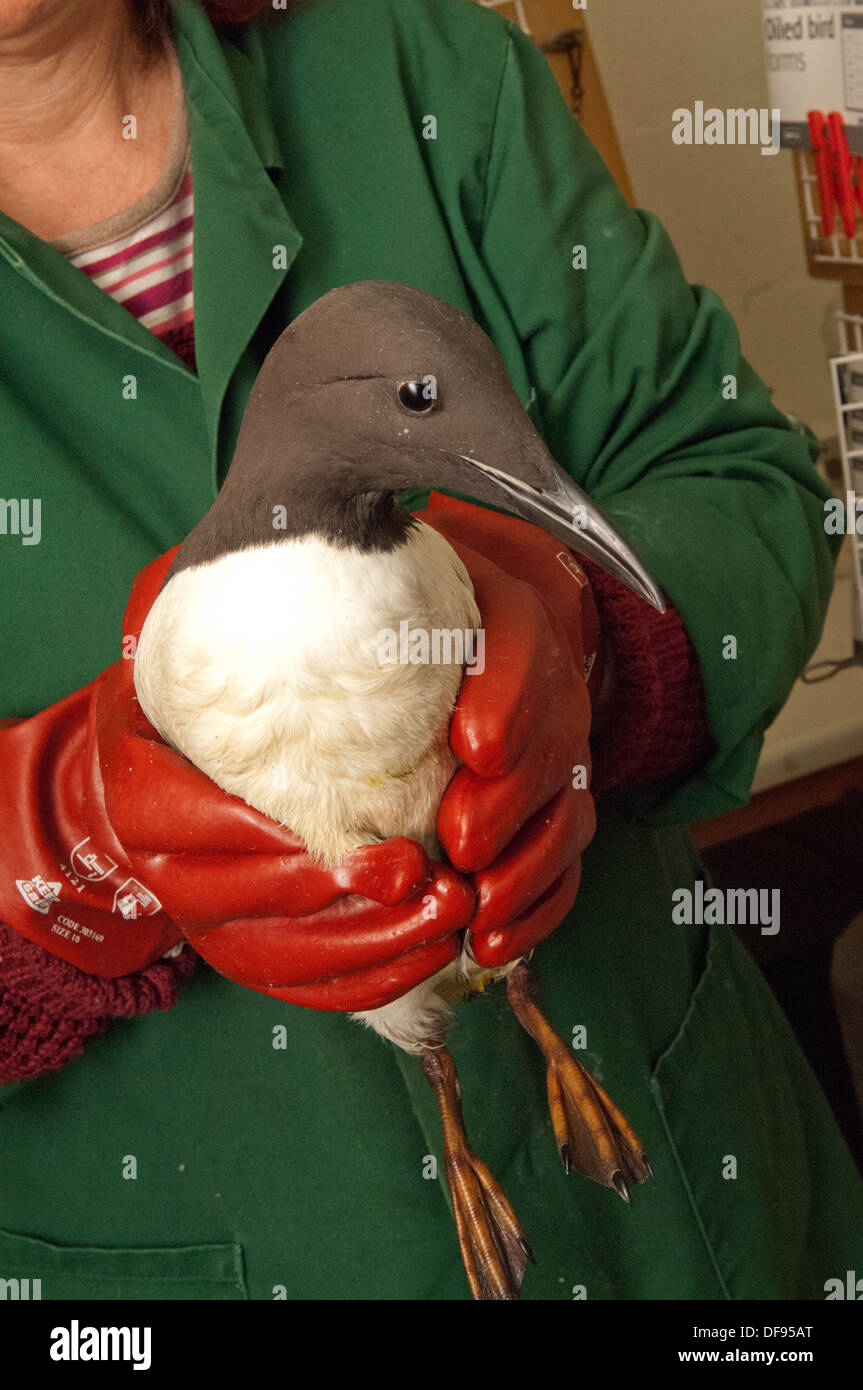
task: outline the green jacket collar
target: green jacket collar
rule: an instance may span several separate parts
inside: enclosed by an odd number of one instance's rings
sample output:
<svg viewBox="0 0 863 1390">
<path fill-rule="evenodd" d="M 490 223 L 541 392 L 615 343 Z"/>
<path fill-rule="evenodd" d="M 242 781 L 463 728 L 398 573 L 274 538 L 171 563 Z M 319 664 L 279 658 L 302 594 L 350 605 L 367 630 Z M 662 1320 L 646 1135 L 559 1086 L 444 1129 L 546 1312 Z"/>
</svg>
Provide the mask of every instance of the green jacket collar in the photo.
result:
<svg viewBox="0 0 863 1390">
<path fill-rule="evenodd" d="M 174 30 L 189 114 L 194 197 L 194 302 L 197 369 L 211 440 L 215 446 L 220 409 L 231 375 L 303 242 L 269 174 L 282 171 L 281 153 L 268 109 L 265 83 L 253 60 L 230 44 L 222 48 L 208 19 L 195 3 L 184 0 L 173 7 Z M 192 376 L 176 355 L 52 247 L 0 211 L 0 254 L 12 269 L 69 312 L 133 350 L 160 361 L 169 370 Z M 255 52 L 256 36 L 251 36 L 250 50 Z"/>
<path fill-rule="evenodd" d="M 265 76 L 246 55 L 229 44 L 223 49 L 203 12 L 193 3 L 184 2 L 174 7 L 175 34 L 188 105 L 195 200 L 194 291 L 196 359 L 211 440 L 215 448 L 220 407 L 233 371 L 302 245 L 302 237 L 286 209 L 268 171 L 281 172 L 282 158 L 267 106 Z"/>
</svg>

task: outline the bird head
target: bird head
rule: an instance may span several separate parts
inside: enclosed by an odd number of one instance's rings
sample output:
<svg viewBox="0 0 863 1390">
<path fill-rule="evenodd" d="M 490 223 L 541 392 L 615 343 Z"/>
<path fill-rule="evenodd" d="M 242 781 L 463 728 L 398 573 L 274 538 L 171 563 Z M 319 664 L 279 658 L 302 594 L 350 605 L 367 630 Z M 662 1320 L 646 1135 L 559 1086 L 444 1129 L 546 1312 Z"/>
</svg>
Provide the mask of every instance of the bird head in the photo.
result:
<svg viewBox="0 0 863 1390">
<path fill-rule="evenodd" d="M 175 567 L 196 563 L 240 542 L 278 540 L 281 536 L 317 532 L 333 542 L 371 549 L 397 545 L 413 522 L 395 503 L 396 495 L 419 485 L 457 492 L 540 525 L 570 548 L 592 559 L 661 611 L 662 593 L 631 549 L 592 501 L 555 462 L 519 400 L 497 347 L 470 317 L 435 295 L 390 281 L 364 281 L 331 290 L 306 309 L 284 330 L 268 354 L 251 391 L 230 471 L 214 506 L 181 548 Z M 284 508 L 283 525 L 273 529 L 273 512 Z"/>
</svg>

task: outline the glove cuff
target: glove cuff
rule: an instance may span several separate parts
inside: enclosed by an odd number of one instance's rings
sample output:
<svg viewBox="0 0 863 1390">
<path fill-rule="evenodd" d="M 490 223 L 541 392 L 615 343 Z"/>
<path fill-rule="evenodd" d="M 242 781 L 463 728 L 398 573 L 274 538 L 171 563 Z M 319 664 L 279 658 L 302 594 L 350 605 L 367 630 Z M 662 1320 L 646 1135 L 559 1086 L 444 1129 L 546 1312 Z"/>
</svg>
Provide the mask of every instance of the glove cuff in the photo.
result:
<svg viewBox="0 0 863 1390">
<path fill-rule="evenodd" d="M 158 961 L 182 937 L 154 894 L 138 879 L 105 813 L 103 788 L 95 754 L 97 694 L 107 679 L 129 664 L 119 661 L 92 684 L 77 690 L 43 712 L 0 729 L 0 823 L 5 828 L 0 843 L 0 919 L 27 938 L 87 973 L 119 978 Z"/>
<path fill-rule="evenodd" d="M 174 1007 L 178 1000 L 180 986 L 191 976 L 198 957 L 187 943 L 175 958 L 163 959 L 136 973 L 112 979 L 89 975 L 0 922 L 0 1085 L 31 1078 L 60 1069 L 82 1052 L 88 1039 L 104 1032 L 112 1020 Z"/>
</svg>

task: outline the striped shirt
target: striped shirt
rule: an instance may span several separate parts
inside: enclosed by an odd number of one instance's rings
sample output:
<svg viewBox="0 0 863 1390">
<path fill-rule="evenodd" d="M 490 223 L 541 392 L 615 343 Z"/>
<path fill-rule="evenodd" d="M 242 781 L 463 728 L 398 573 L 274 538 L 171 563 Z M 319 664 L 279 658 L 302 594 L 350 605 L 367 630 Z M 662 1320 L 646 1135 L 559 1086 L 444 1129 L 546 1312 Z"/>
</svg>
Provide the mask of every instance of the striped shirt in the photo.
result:
<svg viewBox="0 0 863 1390">
<path fill-rule="evenodd" d="M 193 288 L 193 189 L 187 115 L 179 66 L 174 58 L 174 120 L 172 134 L 159 179 L 151 190 L 127 209 L 89 227 L 52 239 L 52 243 L 76 266 L 182 358 L 194 371 Z"/>
</svg>

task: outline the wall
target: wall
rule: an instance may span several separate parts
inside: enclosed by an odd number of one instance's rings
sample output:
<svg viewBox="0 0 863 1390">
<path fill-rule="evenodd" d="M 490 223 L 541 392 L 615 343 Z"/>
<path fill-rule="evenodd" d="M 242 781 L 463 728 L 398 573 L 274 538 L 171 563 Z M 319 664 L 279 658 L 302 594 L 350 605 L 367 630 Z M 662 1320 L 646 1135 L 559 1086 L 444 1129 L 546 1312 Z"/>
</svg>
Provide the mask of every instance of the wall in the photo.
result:
<svg viewBox="0 0 863 1390">
<path fill-rule="evenodd" d="M 840 305 L 840 290 L 835 284 L 815 281 L 807 276 L 791 155 L 787 151 L 768 159 L 754 147 L 678 146 L 671 142 L 672 112 L 700 100 L 720 108 L 768 105 L 761 38 L 761 0 L 587 0 L 587 9 L 575 11 L 568 0 L 523 0 L 533 34 L 538 40 L 585 20 L 636 203 L 656 213 L 668 229 L 690 280 L 710 285 L 721 295 L 738 322 L 745 354 L 773 390 L 778 406 L 804 418 L 822 438 L 836 434 L 826 359 L 835 347 L 832 315 Z M 502 10 L 512 18 L 511 5 Z"/>
</svg>

